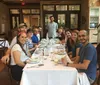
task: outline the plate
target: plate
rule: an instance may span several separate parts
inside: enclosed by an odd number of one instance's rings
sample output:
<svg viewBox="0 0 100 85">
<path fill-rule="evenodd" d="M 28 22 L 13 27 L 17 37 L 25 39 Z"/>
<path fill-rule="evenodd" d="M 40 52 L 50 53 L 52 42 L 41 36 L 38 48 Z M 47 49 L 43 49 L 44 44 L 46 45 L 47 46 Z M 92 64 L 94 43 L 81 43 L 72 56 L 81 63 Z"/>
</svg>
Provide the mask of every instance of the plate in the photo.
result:
<svg viewBox="0 0 100 85">
<path fill-rule="evenodd" d="M 39 59 L 37 58 L 30 58 L 29 60 L 31 61 L 28 63 L 33 64 L 39 63 Z"/>
<path fill-rule="evenodd" d="M 40 62 L 35 62 L 31 61 L 31 62 L 28 63 L 31 64 L 36 64 Z"/>
</svg>

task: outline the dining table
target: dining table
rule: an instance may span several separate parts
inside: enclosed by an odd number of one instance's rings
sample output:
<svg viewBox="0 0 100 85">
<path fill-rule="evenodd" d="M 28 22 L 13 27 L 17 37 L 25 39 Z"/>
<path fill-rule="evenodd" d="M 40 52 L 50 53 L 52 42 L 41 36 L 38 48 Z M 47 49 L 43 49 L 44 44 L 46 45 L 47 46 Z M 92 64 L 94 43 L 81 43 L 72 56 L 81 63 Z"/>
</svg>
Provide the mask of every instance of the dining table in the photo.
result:
<svg viewBox="0 0 100 85">
<path fill-rule="evenodd" d="M 76 68 L 70 67 L 63 65 L 61 61 L 59 60 L 62 58 L 66 56 L 66 57 L 69 62 L 69 63 L 73 63 L 72 62 L 69 57 L 65 51 L 64 46 L 60 44 L 54 44 L 54 43 L 53 41 L 51 45 L 50 43 L 48 44 L 43 44 L 45 42 L 40 42 L 44 45 L 42 46 L 41 44 L 40 47 L 36 49 L 34 53 L 32 55 L 33 62 L 27 63 L 23 70 L 22 76 L 21 80 L 20 85 L 79 85 L 78 72 Z"/>
</svg>

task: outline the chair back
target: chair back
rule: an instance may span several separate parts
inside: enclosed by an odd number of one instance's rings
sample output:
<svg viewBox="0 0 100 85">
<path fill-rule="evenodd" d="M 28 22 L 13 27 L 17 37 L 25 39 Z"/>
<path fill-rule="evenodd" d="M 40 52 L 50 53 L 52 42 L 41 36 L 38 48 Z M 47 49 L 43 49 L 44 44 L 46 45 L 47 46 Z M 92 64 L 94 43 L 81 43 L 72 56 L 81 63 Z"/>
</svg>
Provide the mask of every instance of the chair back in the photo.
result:
<svg viewBox="0 0 100 85">
<path fill-rule="evenodd" d="M 1 40 L 0 41 L 0 59 L 1 59 L 3 55 L 4 57 L 5 52 L 7 51 L 8 47 L 4 46 L 6 45 L 6 41 L 7 40 L 3 39 Z"/>
<path fill-rule="evenodd" d="M 97 85 L 100 85 L 100 43 L 99 43 L 96 48 L 97 52 L 97 60 L 99 68 L 99 74 L 97 80 Z"/>
<path fill-rule="evenodd" d="M 97 61 L 100 69 L 100 43 L 99 43 L 96 48 L 97 52 Z"/>
</svg>

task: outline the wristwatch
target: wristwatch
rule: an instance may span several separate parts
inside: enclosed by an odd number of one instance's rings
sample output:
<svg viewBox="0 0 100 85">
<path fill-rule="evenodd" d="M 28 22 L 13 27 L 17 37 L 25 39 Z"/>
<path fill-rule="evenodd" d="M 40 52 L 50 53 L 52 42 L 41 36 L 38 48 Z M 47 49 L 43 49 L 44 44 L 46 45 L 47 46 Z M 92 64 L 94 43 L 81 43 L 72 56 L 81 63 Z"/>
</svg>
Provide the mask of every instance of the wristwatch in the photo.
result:
<svg viewBox="0 0 100 85">
<path fill-rule="evenodd" d="M 69 62 L 68 61 L 66 66 L 68 66 Z"/>
<path fill-rule="evenodd" d="M 24 64 L 26 64 L 26 61 L 24 61 Z"/>
</svg>

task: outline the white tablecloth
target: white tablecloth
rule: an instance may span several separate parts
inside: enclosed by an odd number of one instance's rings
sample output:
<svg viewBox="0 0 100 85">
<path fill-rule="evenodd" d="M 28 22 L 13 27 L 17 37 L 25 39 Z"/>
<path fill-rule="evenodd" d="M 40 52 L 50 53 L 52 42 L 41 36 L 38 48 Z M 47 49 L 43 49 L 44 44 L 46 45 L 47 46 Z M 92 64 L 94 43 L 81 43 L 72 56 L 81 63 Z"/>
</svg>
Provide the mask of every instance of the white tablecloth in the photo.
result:
<svg viewBox="0 0 100 85">
<path fill-rule="evenodd" d="M 55 62 L 53 62 L 48 59 L 49 60 L 44 60 L 44 66 L 38 66 L 40 67 L 36 66 L 34 68 L 34 64 L 27 64 L 23 70 L 22 78 L 21 81 L 20 85 L 79 85 L 78 82 L 78 73 L 76 69 L 74 68 L 64 66 L 60 64 L 56 65 L 53 63 Z"/>
</svg>

